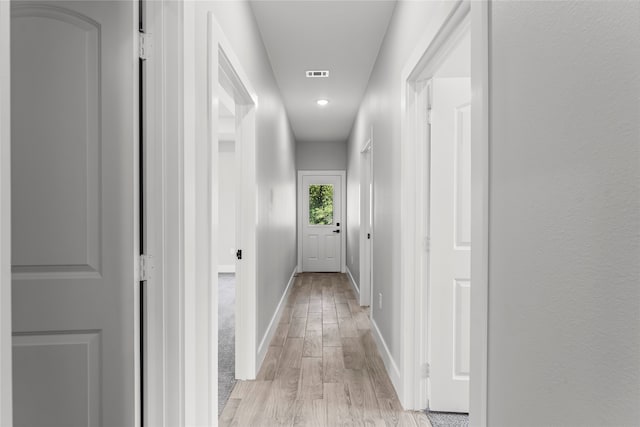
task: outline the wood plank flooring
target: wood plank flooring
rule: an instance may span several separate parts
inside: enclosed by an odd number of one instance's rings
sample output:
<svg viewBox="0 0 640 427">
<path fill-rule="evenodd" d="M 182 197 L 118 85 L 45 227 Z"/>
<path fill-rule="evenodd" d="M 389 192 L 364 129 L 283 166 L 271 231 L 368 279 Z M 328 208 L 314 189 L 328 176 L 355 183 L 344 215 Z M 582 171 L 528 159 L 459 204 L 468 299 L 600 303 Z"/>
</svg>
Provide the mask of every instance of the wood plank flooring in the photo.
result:
<svg viewBox="0 0 640 427">
<path fill-rule="evenodd" d="M 219 426 L 285 426 L 289 427 L 308 426 L 320 427 L 329 426 L 431 426 L 425 415 L 417 412 L 403 411 L 370 332 L 370 323 L 367 311 L 359 306 L 345 274 L 333 273 L 306 273 L 298 276 L 288 298 L 283 315 L 256 381 L 238 381 L 219 419 Z"/>
</svg>

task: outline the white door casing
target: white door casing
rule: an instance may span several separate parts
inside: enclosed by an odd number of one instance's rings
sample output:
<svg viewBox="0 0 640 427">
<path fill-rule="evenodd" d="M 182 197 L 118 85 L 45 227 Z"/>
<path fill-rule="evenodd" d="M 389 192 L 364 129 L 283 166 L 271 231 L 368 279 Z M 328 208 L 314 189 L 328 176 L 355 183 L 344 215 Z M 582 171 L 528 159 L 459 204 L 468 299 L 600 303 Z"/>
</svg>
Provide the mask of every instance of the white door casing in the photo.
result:
<svg viewBox="0 0 640 427">
<path fill-rule="evenodd" d="M 299 247 L 299 259 L 301 271 L 318 272 L 345 272 L 345 232 L 346 228 L 343 221 L 344 216 L 345 175 L 344 171 L 299 171 L 298 187 L 298 205 L 300 238 Z M 333 209 L 332 218 L 325 224 L 310 224 L 310 187 L 315 185 L 327 186 L 333 190 Z"/>
<path fill-rule="evenodd" d="M 372 297 L 373 279 L 372 275 L 373 221 L 373 154 L 372 139 L 370 138 L 365 144 L 361 151 L 360 214 L 360 281 L 359 285 L 360 289 L 360 300 L 359 302 L 361 306 L 372 306 Z"/>
<path fill-rule="evenodd" d="M 430 267 L 431 359 L 430 378 L 431 384 L 430 409 L 435 411 L 458 412 L 469 412 L 470 338 L 471 188 L 471 98 L 469 78 L 437 78 L 432 80 L 431 130 L 430 255 Z"/>
<path fill-rule="evenodd" d="M 14 423 L 21 425 L 139 425 L 137 317 L 139 304 L 135 260 L 138 253 L 137 192 L 137 25 L 136 2 L 63 2 L 23 3 L 17 0 L 12 7 L 12 202 Z"/>
</svg>

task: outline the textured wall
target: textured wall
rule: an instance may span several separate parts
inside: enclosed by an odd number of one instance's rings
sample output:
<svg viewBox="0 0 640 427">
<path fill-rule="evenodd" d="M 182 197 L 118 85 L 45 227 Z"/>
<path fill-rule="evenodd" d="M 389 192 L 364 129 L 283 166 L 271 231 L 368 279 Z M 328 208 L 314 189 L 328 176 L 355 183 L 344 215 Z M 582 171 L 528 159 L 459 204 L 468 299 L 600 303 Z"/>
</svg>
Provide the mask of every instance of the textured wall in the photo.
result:
<svg viewBox="0 0 640 427">
<path fill-rule="evenodd" d="M 498 427 L 517 426 L 579 426 L 590 425 L 625 426 L 640 425 L 640 153 L 640 3 L 636 2 L 494 2 L 491 14 L 491 87 L 490 220 L 489 425 Z"/>
</svg>

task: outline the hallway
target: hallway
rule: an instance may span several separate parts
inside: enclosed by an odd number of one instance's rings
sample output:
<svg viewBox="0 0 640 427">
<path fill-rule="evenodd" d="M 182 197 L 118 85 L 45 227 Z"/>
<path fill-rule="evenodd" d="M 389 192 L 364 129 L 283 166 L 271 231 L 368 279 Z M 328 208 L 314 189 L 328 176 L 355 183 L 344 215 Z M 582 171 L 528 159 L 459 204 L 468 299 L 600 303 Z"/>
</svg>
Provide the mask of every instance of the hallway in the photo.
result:
<svg viewBox="0 0 640 427">
<path fill-rule="evenodd" d="M 383 364 L 370 331 L 370 322 L 365 308 L 359 307 L 346 275 L 334 273 L 305 273 L 298 276 L 290 293 L 279 325 L 256 381 L 241 381 L 237 383 L 219 419 L 219 426 L 325 426 L 356 425 L 431 426 L 424 413 L 403 411 Z"/>
<path fill-rule="evenodd" d="M 222 426 L 442 426 L 438 417 L 408 410 L 463 414 L 469 426 L 490 427 L 586 426 L 640 426 L 640 31 L 640 1 L 386 0 L 196 0 L 0 0 L 0 426 L 162 427 Z M 217 279 L 220 271 L 235 271 L 234 301 Z"/>
</svg>

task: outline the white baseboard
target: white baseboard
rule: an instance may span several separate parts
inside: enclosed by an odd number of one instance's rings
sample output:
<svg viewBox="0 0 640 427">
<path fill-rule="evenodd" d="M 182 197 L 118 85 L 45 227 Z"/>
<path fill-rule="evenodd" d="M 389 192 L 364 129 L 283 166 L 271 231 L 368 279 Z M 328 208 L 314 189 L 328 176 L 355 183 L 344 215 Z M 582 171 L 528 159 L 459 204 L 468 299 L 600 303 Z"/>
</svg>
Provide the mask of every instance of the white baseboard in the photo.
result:
<svg viewBox="0 0 640 427">
<path fill-rule="evenodd" d="M 219 265 L 218 268 L 218 273 L 235 273 L 236 269 L 235 263 L 230 265 Z"/>
<path fill-rule="evenodd" d="M 373 318 L 371 318 L 372 334 L 376 342 L 379 351 L 383 360 L 386 369 L 398 396 L 401 396 L 402 387 L 400 371 L 384 339 L 381 334 L 377 325 Z"/>
<path fill-rule="evenodd" d="M 360 295 L 359 286 L 355 281 L 349 268 L 347 266 L 346 271 L 352 287 L 354 292 L 356 295 L 358 302 L 360 299 Z"/>
<path fill-rule="evenodd" d="M 265 357 L 270 343 L 275 333 L 283 311 L 286 304 L 287 298 L 294 282 L 297 272 L 297 268 L 296 266 L 290 277 L 289 281 L 278 305 L 273 315 L 269 325 L 259 345 L 256 363 L 256 371 L 258 373 Z"/>
</svg>

